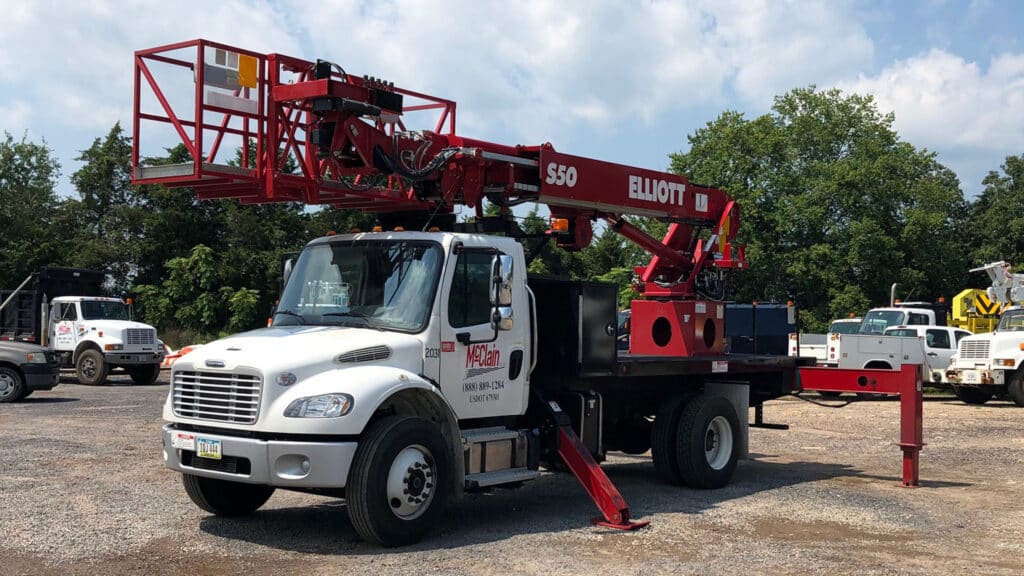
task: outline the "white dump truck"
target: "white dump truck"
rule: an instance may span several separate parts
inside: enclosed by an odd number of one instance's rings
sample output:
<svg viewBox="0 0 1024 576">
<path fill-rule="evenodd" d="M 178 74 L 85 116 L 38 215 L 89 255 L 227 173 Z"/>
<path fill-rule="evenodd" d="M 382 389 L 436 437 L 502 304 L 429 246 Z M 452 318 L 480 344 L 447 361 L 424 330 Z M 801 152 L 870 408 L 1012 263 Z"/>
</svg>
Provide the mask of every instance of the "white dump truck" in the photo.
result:
<svg viewBox="0 0 1024 576">
<path fill-rule="evenodd" d="M 103 382 L 112 370 L 121 368 L 138 386 L 151 384 L 158 380 L 164 349 L 154 327 L 132 320 L 129 306 L 122 299 L 99 296 L 103 280 L 102 272 L 64 268 L 44 268 L 27 278 L 17 289 L 4 292 L 0 308 L 0 338 L 41 344 L 51 349 L 63 367 L 74 367 L 79 382 L 92 385 Z"/>
</svg>

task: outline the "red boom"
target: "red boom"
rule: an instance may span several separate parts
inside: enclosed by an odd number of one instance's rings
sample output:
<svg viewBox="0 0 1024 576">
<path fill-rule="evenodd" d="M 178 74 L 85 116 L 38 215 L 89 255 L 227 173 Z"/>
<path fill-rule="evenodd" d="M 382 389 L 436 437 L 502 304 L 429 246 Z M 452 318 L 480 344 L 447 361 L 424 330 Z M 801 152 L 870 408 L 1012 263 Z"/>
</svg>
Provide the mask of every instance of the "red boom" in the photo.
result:
<svg viewBox="0 0 1024 576">
<path fill-rule="evenodd" d="M 740 222 L 738 205 L 722 190 L 692 185 L 686 177 L 559 153 L 551 145 L 509 146 L 461 137 L 455 133 L 455 102 L 396 87 L 381 80 L 347 74 L 341 67 L 325 61 L 311 62 L 278 54 L 262 55 L 201 39 L 135 52 L 133 182 L 193 188 L 200 199 L 237 198 L 243 203 L 300 202 L 379 212 L 398 211 L 451 212 L 454 205 L 466 205 L 481 215 L 483 198 L 506 209 L 526 201 L 547 204 L 553 217 L 568 220 L 567 231 L 556 236 L 559 246 L 570 250 L 585 247 L 592 239 L 591 221 L 600 219 L 654 255 L 649 264 L 637 270 L 641 289 L 652 298 L 702 302 L 698 297 L 722 298 L 720 269 L 744 267 L 742 247 L 731 246 Z M 711 317 L 712 329 L 695 328 L 676 307 L 650 309 L 671 327 L 670 342 L 661 335 L 634 332 L 631 340 L 635 351 L 666 354 L 721 353 L 725 345 L 722 317 Z M 139 153 L 152 138 L 162 149 L 179 142 L 189 157 L 186 163 L 151 162 Z M 653 217 L 670 223 L 669 232 L 660 242 L 622 218 L 626 215 Z M 165 81 L 190 87 L 186 92 L 166 93 L 161 87 Z M 427 118 L 427 128 L 414 131 L 406 127 L 406 120 Z M 695 351 L 691 345 L 698 330 L 707 344 Z"/>
</svg>

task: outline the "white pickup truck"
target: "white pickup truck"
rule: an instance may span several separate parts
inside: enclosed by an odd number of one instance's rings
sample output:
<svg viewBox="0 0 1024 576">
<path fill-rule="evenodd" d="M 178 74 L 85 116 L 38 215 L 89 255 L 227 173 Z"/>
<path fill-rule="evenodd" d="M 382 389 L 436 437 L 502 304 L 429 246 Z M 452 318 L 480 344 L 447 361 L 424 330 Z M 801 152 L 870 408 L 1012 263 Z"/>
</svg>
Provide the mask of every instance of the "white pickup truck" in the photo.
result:
<svg viewBox="0 0 1024 576">
<path fill-rule="evenodd" d="M 840 334 L 856 334 L 863 319 L 856 317 L 837 319 L 832 321 L 826 334 L 808 333 L 789 333 L 789 356 L 813 357 L 817 360 L 817 364 L 823 366 L 836 366 L 828 363 L 828 342 L 835 339 Z"/>
<path fill-rule="evenodd" d="M 838 358 L 838 368 L 857 368 L 899 369 L 904 363 L 919 364 L 925 366 L 925 380 L 934 383 L 948 383 L 945 373 L 958 342 L 972 333 L 963 329 L 944 326 L 920 325 L 900 325 L 886 328 L 882 334 L 867 334 L 843 335 L 834 344 L 835 353 Z"/>
</svg>

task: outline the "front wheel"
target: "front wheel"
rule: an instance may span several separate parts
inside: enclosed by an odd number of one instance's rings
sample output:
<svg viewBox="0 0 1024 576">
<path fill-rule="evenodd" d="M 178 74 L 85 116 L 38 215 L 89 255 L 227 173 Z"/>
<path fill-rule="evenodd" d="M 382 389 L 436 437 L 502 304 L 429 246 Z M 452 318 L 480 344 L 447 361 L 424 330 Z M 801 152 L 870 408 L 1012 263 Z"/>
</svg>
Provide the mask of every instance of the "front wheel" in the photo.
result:
<svg viewBox="0 0 1024 576">
<path fill-rule="evenodd" d="M 1011 400 L 1019 407 L 1024 407 L 1024 371 L 1017 371 L 1011 379 L 1008 385 L 1008 393 Z"/>
<path fill-rule="evenodd" d="M 731 402 L 721 397 L 696 396 L 689 401 L 680 414 L 676 444 L 676 453 L 680 475 L 687 486 L 698 489 L 711 489 L 725 486 L 732 477 L 737 464 L 741 433 L 738 418 Z"/>
<path fill-rule="evenodd" d="M 436 426 L 421 418 L 395 415 L 380 419 L 369 427 L 355 454 L 346 489 L 346 498 L 349 516 L 355 529 L 364 540 L 391 547 L 414 543 L 420 540 L 439 518 L 446 504 L 451 480 L 451 465 L 445 440 Z"/>
<path fill-rule="evenodd" d="M 144 386 L 152 385 L 158 379 L 160 372 L 160 365 L 155 364 L 149 365 L 127 366 L 126 370 L 135 385 Z"/>
<path fill-rule="evenodd" d="M 81 384 L 90 385 L 96 385 L 101 383 L 106 380 L 109 372 L 109 365 L 107 364 L 103 355 L 100 351 L 93 349 L 88 349 L 80 353 L 76 362 L 76 374 L 78 379 Z"/>
<path fill-rule="evenodd" d="M 965 386 L 953 386 L 954 393 L 957 398 L 966 404 L 973 405 L 981 405 L 986 403 L 993 395 L 992 393 L 975 387 Z"/>
<path fill-rule="evenodd" d="M 24 381 L 20 373 L 15 369 L 5 366 L 0 366 L 0 403 L 6 403 L 17 402 L 27 395 L 25 388 Z"/>
<path fill-rule="evenodd" d="M 274 487 L 235 482 L 186 474 L 183 474 L 182 478 L 185 489 L 189 497 L 197 506 L 206 511 L 219 516 L 230 517 L 242 516 L 254 512 L 264 504 L 274 492 Z"/>
</svg>

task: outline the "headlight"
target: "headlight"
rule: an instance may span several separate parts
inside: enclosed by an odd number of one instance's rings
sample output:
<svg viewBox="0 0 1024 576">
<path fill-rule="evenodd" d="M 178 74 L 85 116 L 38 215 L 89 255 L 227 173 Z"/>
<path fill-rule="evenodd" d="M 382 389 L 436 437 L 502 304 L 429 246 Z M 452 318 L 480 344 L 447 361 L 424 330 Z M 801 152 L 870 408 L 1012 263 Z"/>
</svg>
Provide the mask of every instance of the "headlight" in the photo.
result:
<svg viewBox="0 0 1024 576">
<path fill-rule="evenodd" d="M 109 351 L 116 351 L 124 349 L 122 344 L 105 344 L 104 346 L 104 350 Z"/>
<path fill-rule="evenodd" d="M 29 353 L 25 356 L 28 363 L 47 363 L 45 353 L 39 352 L 35 352 L 33 353 Z"/>
<path fill-rule="evenodd" d="M 995 359 L 994 364 L 998 366 L 1012 367 L 1016 364 L 1013 359 Z"/>
<path fill-rule="evenodd" d="M 297 399 L 290 404 L 284 412 L 284 416 L 299 418 L 330 418 L 342 416 L 350 412 L 353 404 L 353 399 L 349 394 L 335 393 Z"/>
</svg>

